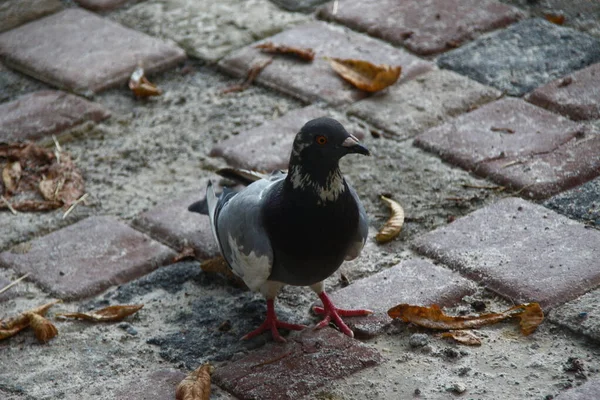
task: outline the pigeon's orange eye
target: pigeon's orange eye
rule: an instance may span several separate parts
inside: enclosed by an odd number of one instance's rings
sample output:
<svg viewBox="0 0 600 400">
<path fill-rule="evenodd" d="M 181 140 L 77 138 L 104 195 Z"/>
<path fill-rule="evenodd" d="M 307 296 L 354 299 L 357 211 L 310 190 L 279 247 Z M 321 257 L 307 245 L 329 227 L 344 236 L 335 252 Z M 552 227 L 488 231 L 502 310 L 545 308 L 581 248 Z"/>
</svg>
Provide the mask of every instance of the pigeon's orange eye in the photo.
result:
<svg viewBox="0 0 600 400">
<path fill-rule="evenodd" d="M 317 144 L 321 145 L 325 145 L 327 142 L 327 138 L 325 136 L 321 135 L 317 136 L 316 136 L 315 140 Z"/>
</svg>

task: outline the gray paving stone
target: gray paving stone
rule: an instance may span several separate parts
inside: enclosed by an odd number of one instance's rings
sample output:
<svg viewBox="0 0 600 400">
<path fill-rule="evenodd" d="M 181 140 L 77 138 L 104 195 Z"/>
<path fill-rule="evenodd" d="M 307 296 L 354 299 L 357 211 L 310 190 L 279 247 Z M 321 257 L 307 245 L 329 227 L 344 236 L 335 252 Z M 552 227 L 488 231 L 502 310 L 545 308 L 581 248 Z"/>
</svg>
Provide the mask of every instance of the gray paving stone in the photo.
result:
<svg viewBox="0 0 600 400">
<path fill-rule="evenodd" d="M 36 140 L 63 132 L 88 121 L 99 122 L 111 116 L 110 112 L 101 105 L 71 94 L 59 91 L 48 90 L 36 92 L 22 96 L 11 102 L 0 104 L 0 142 L 15 142 L 29 140 Z"/>
<path fill-rule="evenodd" d="M 587 133 L 582 125 L 516 98 L 503 98 L 425 132 L 415 139 L 415 145 L 438 154 L 445 160 L 517 190 L 525 189 L 527 196 L 538 198 L 544 198 L 582 183 L 600 174 L 597 157 L 593 156 L 598 140 L 592 132 Z M 587 145 L 582 146 L 583 140 L 587 141 Z"/>
<path fill-rule="evenodd" d="M 467 45 L 438 57 L 438 65 L 447 68 L 504 91 L 511 95 L 519 96 L 555 79 L 559 78 L 591 64 L 600 61 L 600 40 L 566 27 L 562 27 L 540 19 L 527 19 L 496 33 L 484 36 Z"/>
<path fill-rule="evenodd" d="M 566 303 L 561 306 L 554 309 L 548 316 L 549 320 L 557 324 L 568 328 L 573 331 L 587 336 L 595 340 L 600 342 L 600 289 L 596 289 L 572 301 Z"/>
<path fill-rule="evenodd" d="M 404 84 L 392 86 L 388 92 L 359 101 L 350 107 L 348 113 L 356 116 L 385 131 L 398 139 L 405 139 L 476 107 L 500 97 L 500 92 L 495 89 L 486 86 L 450 71 L 436 70 L 420 76 Z"/>
<path fill-rule="evenodd" d="M 464 275 L 485 285 L 492 290 L 516 303 L 536 301 L 546 310 L 576 298 L 600 284 L 600 271 L 597 267 L 596 255 L 600 249 L 600 231 L 588 229 L 583 225 L 547 209 L 518 198 L 507 198 L 455 221 L 447 226 L 433 231 L 414 240 L 412 245 L 417 251 L 460 271 Z"/>
<path fill-rule="evenodd" d="M 387 310 L 399 304 L 406 303 L 426 306 L 436 304 L 442 306 L 450 306 L 456 304 L 461 298 L 474 292 L 476 288 L 473 282 L 463 278 L 457 273 L 442 267 L 437 266 L 426 260 L 412 259 L 401 263 L 369 277 L 354 282 L 349 286 L 331 294 L 332 300 L 337 307 L 349 309 L 365 308 L 374 311 L 372 315 L 365 317 L 354 317 L 345 319 L 358 338 L 369 338 L 381 333 L 384 327 L 392 321 L 387 314 Z"/>
<path fill-rule="evenodd" d="M 338 3 L 335 15 L 333 12 L 334 6 L 333 2 L 321 8 L 318 15 L 323 18 L 341 23 L 355 29 L 383 39 L 397 45 L 402 45 L 419 55 L 429 55 L 439 53 L 459 46 L 464 42 L 469 41 L 486 32 L 504 27 L 524 17 L 524 13 L 517 8 L 506 5 L 496 1 L 484 0 L 422 0 L 418 1 L 376 0 L 343 0 Z"/>
<path fill-rule="evenodd" d="M 312 11 L 318 6 L 330 0 L 270 0 L 275 4 L 284 9 L 291 11 L 296 11 L 307 12 Z"/>
<path fill-rule="evenodd" d="M 271 64 L 262 71 L 255 81 L 308 102 L 323 100 L 333 104 L 350 103 L 365 98 L 368 94 L 352 87 L 337 75 L 323 57 L 353 58 L 366 60 L 376 64 L 402 65 L 402 75 L 398 82 L 404 82 L 432 69 L 432 64 L 383 42 L 341 27 L 321 22 L 311 22 L 285 31 L 263 40 L 285 45 L 313 49 L 316 54 L 315 60 L 309 64 L 289 57 L 276 57 Z M 219 62 L 219 66 L 227 72 L 237 76 L 246 76 L 248 69 L 256 62 L 271 57 L 254 48 L 257 42 L 232 53 Z"/>
<path fill-rule="evenodd" d="M 582 221 L 600 226 L 600 177 L 575 188 L 557 195 L 547 200 L 543 205 L 570 217 L 582 220 Z"/>
<path fill-rule="evenodd" d="M 137 376 L 132 380 L 123 385 L 123 388 L 114 393 L 113 400 L 162 400 L 174 398 L 177 385 L 186 377 L 186 373 L 178 370 L 168 369 L 160 369 L 148 373 L 142 376 Z"/>
<path fill-rule="evenodd" d="M 235 167 L 270 172 L 277 169 L 287 169 L 292 146 L 295 135 L 305 123 L 312 119 L 325 116 L 331 116 L 332 112 L 313 106 L 303 108 L 290 111 L 280 118 L 266 122 L 260 126 L 231 137 L 212 148 L 210 156 L 224 158 L 228 164 Z M 351 123 L 343 118 L 334 115 L 344 126 L 348 131 L 359 139 L 364 138 L 364 133 Z"/>
<path fill-rule="evenodd" d="M 54 295 L 62 299 L 75 299 L 87 297 L 98 293 L 112 285 L 120 284 L 140 276 L 170 262 L 175 255 L 172 250 L 136 231 L 112 217 L 90 217 L 75 224 L 32 241 L 28 252 L 10 250 L 0 253 L 0 266 L 13 269 L 20 274 L 30 273 L 30 279 Z"/>
<path fill-rule="evenodd" d="M 188 211 L 188 206 L 205 197 L 207 179 L 203 179 L 198 185 L 202 190 L 182 196 L 174 200 L 160 205 L 139 215 L 133 220 L 132 225 L 139 230 L 179 251 L 188 246 L 194 249 L 195 257 L 199 259 L 205 259 L 217 256 L 220 252 L 212 234 L 208 216 Z M 213 179 L 213 184 L 219 181 Z"/>
<path fill-rule="evenodd" d="M 291 25 L 308 21 L 310 16 L 298 13 L 285 12 L 267 0 L 149 0 L 125 10 L 114 13 L 110 17 L 125 25 L 153 36 L 175 40 L 190 56 L 213 62 L 218 60 L 233 50 L 278 32 Z"/>
<path fill-rule="evenodd" d="M 555 112 L 565 115 L 574 120 L 581 120 L 600 119 L 600 62 L 562 78 L 561 78 L 535 90 L 526 97 L 527 101 Z"/>
<path fill-rule="evenodd" d="M 594 379 L 586 382 L 577 388 L 571 389 L 563 393 L 556 397 L 556 400 L 589 400 L 596 399 L 600 391 L 600 379 Z"/>
<path fill-rule="evenodd" d="M 0 3 L 0 20 L 2 23 L 0 26 L 0 32 L 7 31 L 32 20 L 34 20 L 49 14 L 59 11 L 62 7 L 60 0 L 5 0 Z"/>
<path fill-rule="evenodd" d="M 71 8 L 4 33 L 0 35 L 0 53 L 6 64 L 24 73 L 58 87 L 89 95 L 111 87 L 118 86 L 127 82 L 133 70 L 140 64 L 144 67 L 146 74 L 150 74 L 170 68 L 185 59 L 185 52 L 174 45 L 126 28 L 82 9 Z"/>
<path fill-rule="evenodd" d="M 273 343 L 242 358 L 217 369 L 213 375 L 214 382 L 241 399 L 276 399 L 280 400 L 297 399 L 314 392 L 318 388 L 335 379 L 346 377 L 361 370 L 378 365 L 383 361 L 383 357 L 375 350 L 330 328 L 318 330 L 306 330 L 297 335 L 290 336 L 288 343 Z"/>
</svg>

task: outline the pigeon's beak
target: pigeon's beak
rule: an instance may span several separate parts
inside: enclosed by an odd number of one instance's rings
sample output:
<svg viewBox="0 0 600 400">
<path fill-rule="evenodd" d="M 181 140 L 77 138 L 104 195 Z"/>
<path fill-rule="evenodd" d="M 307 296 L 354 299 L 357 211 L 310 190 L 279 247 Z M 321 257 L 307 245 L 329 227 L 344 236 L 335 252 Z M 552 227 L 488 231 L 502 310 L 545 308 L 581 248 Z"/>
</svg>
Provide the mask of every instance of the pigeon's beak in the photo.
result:
<svg viewBox="0 0 600 400">
<path fill-rule="evenodd" d="M 342 144 L 342 147 L 346 148 L 348 153 L 355 153 L 362 154 L 368 156 L 370 155 L 370 151 L 364 146 L 363 146 L 355 136 L 351 135 L 347 138 L 346 138 Z"/>
</svg>

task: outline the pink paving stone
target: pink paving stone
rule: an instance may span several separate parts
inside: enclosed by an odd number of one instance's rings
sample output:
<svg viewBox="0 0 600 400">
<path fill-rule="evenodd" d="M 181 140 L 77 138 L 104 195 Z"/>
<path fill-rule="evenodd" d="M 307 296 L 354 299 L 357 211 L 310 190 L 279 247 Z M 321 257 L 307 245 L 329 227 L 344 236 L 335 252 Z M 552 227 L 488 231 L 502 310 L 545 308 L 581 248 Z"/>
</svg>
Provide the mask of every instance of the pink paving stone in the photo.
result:
<svg viewBox="0 0 600 400">
<path fill-rule="evenodd" d="M 419 252 L 447 265 L 516 303 L 536 301 L 546 310 L 573 299 L 600 285 L 600 272 L 597 255 L 600 251 L 600 231 L 588 229 L 583 225 L 545 208 L 518 198 L 507 198 L 479 210 L 448 225 L 413 240 L 413 247 Z"/>
<path fill-rule="evenodd" d="M 0 56 L 4 57 L 6 64 L 24 73 L 58 87 L 85 94 L 96 93 L 108 88 L 118 86 L 125 83 L 134 69 L 141 64 L 148 74 L 170 68 L 185 59 L 185 53 L 174 44 L 162 41 L 130 29 L 81 9 L 71 8 L 4 33 L 0 35 Z"/>
<path fill-rule="evenodd" d="M 166 369 L 157 370 L 141 376 L 136 375 L 134 379 L 128 382 L 111 397 L 114 400 L 157 400 L 174 399 L 177 386 L 186 376 L 187 374 L 178 370 Z"/>
<path fill-rule="evenodd" d="M 453 305 L 463 297 L 472 293 L 477 289 L 473 282 L 463 278 L 457 273 L 445 268 L 437 266 L 426 260 L 415 259 L 406 261 L 369 277 L 355 282 L 349 286 L 331 294 L 331 298 L 337 307 L 349 309 L 366 308 L 375 312 L 371 316 L 363 317 L 343 318 L 358 338 L 369 338 L 381 333 L 382 329 L 392 321 L 387 314 L 387 310 L 399 304 L 406 303 L 427 306 L 433 304 L 437 304 L 443 307 Z"/>
<path fill-rule="evenodd" d="M 175 249 L 180 250 L 187 246 L 194 248 L 195 257 L 199 259 L 205 259 L 214 257 L 220 254 L 212 233 L 208 216 L 188 211 L 188 206 L 197 201 L 204 198 L 207 180 L 203 180 L 200 186 L 201 190 L 184 195 L 174 201 L 162 204 L 137 216 L 132 223 L 135 228 L 162 242 Z M 213 179 L 213 184 L 219 180 Z"/>
<path fill-rule="evenodd" d="M 59 133 L 88 121 L 99 122 L 111 116 L 110 112 L 101 105 L 65 92 L 48 90 L 36 92 L 22 96 L 11 102 L 0 104 L 0 141 L 11 142 L 29 140 L 36 140 Z"/>
<path fill-rule="evenodd" d="M 588 381 L 577 387 L 566 391 L 560 394 L 556 398 L 556 400 L 588 400 L 597 399 L 600 392 L 600 379 L 594 379 Z"/>
<path fill-rule="evenodd" d="M 79 5 L 87 9 L 100 12 L 109 11 L 120 7 L 128 2 L 131 3 L 137 2 L 142 0 L 132 0 L 134 1 L 128 0 L 75 0 Z"/>
<path fill-rule="evenodd" d="M 34 20 L 46 15 L 59 11 L 62 7 L 60 0 L 3 0 L 0 4 L 0 32 L 9 30 L 29 21 Z"/>
<path fill-rule="evenodd" d="M 565 115 L 574 120 L 587 120 L 600 118 L 600 62 L 543 86 L 526 96 L 526 100 L 532 103 L 558 113 Z"/>
<path fill-rule="evenodd" d="M 313 22 L 301 26 L 295 27 L 234 52 L 219 62 L 219 66 L 226 71 L 237 76 L 245 76 L 252 65 L 271 56 L 254 48 L 255 44 L 266 42 L 313 49 L 316 54 L 314 61 L 309 63 L 297 60 L 291 57 L 276 56 L 271 64 L 264 69 L 257 78 L 257 82 L 289 94 L 308 102 L 323 100 L 334 104 L 349 103 L 365 98 L 368 94 L 352 87 L 337 75 L 323 57 L 353 58 L 366 60 L 376 64 L 402 65 L 402 74 L 400 83 L 432 69 L 432 64 L 386 43 L 347 29 L 322 22 Z"/>
<path fill-rule="evenodd" d="M 213 381 L 219 386 L 241 399 L 281 400 L 298 399 L 313 392 L 331 380 L 346 377 L 361 370 L 380 364 L 383 360 L 382 356 L 374 349 L 346 336 L 331 328 L 326 328 L 319 330 L 307 329 L 298 334 L 289 335 L 286 343 L 271 343 L 243 358 L 219 367 L 213 375 Z"/>
<path fill-rule="evenodd" d="M 327 111 L 314 106 L 310 106 L 300 109 L 294 110 L 275 120 L 269 121 L 258 127 L 241 133 L 215 146 L 210 152 L 210 156 L 224 158 L 228 164 L 234 167 L 268 172 L 279 169 L 287 169 L 292 146 L 295 136 L 306 122 L 312 119 L 330 115 Z M 361 140 L 365 133 L 354 130 L 343 120 L 339 120 L 351 133 Z"/>
<path fill-rule="evenodd" d="M 0 267 L 11 268 L 21 274 L 30 273 L 30 279 L 54 295 L 62 299 L 77 299 L 92 296 L 111 286 L 123 283 L 141 276 L 163 265 L 169 264 L 175 254 L 172 250 L 124 224 L 112 217 L 103 216 L 87 218 L 72 225 L 32 241 L 28 252 L 13 253 L 9 250 L 0 254 Z"/>
<path fill-rule="evenodd" d="M 494 1 L 484 0 L 340 0 L 335 15 L 333 2 L 320 9 L 318 15 L 323 18 L 336 21 L 355 29 L 383 39 L 397 45 L 403 45 L 415 53 L 422 55 L 430 55 L 449 50 L 477 37 L 482 33 L 504 27 L 524 17 L 524 13 L 517 8 Z"/>
</svg>

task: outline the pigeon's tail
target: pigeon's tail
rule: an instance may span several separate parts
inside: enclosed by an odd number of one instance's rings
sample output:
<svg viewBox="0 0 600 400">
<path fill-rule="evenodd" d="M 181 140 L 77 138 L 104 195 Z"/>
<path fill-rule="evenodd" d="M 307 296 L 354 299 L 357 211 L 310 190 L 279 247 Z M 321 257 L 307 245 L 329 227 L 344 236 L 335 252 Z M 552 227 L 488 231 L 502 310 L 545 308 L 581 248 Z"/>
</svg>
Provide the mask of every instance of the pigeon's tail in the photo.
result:
<svg viewBox="0 0 600 400">
<path fill-rule="evenodd" d="M 216 228 L 216 221 L 215 217 L 218 203 L 218 199 L 219 200 L 214 191 L 213 185 L 211 180 L 209 180 L 207 187 L 206 195 L 205 200 L 206 200 L 207 208 L 208 213 L 212 231 L 216 242 L 219 243 Z"/>
<path fill-rule="evenodd" d="M 206 198 L 203 199 L 196 202 L 195 202 L 188 207 L 188 211 L 193 212 L 195 212 L 204 215 L 209 215 L 209 211 L 207 202 Z"/>
</svg>

